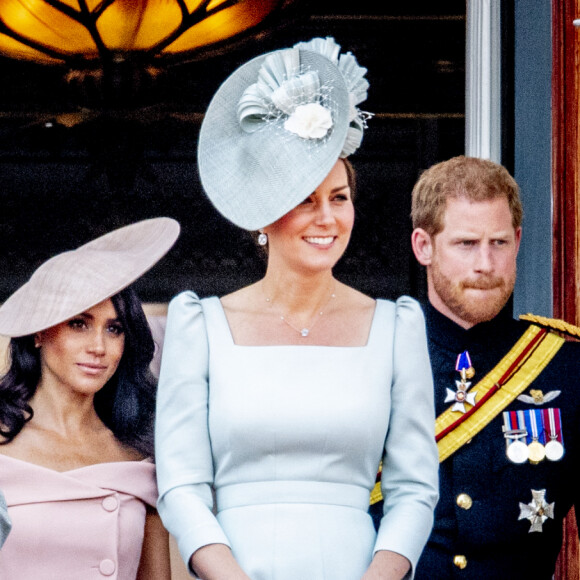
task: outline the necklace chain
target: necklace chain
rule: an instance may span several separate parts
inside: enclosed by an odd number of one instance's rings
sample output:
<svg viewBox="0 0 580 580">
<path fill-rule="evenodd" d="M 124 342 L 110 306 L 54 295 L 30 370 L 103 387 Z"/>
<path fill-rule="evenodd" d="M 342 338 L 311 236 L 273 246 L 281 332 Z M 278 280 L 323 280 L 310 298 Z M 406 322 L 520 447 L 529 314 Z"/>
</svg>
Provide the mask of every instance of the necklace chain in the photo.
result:
<svg viewBox="0 0 580 580">
<path fill-rule="evenodd" d="M 299 328 L 295 326 L 289 321 L 285 315 L 281 314 L 279 319 L 291 328 L 300 334 L 303 338 L 307 338 L 315 325 L 323 314 L 330 301 L 337 297 L 333 290 L 328 299 L 323 306 L 323 309 L 319 311 L 317 316 L 313 320 L 311 324 L 307 327 Z M 267 297 L 265 299 L 268 304 L 273 305 L 271 298 Z"/>
</svg>

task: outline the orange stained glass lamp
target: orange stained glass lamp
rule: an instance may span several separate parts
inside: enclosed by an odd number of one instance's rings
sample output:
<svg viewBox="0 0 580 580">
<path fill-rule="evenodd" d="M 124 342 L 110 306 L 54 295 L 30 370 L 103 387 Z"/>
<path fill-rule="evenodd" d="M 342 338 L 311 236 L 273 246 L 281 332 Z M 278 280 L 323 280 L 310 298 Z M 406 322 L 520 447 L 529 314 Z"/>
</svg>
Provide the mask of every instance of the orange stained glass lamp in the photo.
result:
<svg viewBox="0 0 580 580">
<path fill-rule="evenodd" d="M 294 2 L 291 0 L 0 0 L 0 55 L 49 64 L 58 64 L 84 68 L 98 67 L 123 55 L 136 54 L 150 63 L 162 60 L 183 60 L 185 56 L 192 58 L 211 47 L 218 48 L 226 41 L 240 37 Z"/>
</svg>

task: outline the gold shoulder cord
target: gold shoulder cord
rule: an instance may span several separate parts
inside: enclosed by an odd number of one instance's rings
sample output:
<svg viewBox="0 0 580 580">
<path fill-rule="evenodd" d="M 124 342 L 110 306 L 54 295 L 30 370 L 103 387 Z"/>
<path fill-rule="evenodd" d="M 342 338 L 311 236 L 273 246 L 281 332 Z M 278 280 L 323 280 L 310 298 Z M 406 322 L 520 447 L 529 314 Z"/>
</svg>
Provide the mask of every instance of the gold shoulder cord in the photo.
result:
<svg viewBox="0 0 580 580">
<path fill-rule="evenodd" d="M 524 320 L 568 335 L 575 338 L 580 338 L 580 327 L 571 324 L 559 319 L 549 318 L 528 313 L 524 315 L 519 315 L 520 320 Z"/>
</svg>

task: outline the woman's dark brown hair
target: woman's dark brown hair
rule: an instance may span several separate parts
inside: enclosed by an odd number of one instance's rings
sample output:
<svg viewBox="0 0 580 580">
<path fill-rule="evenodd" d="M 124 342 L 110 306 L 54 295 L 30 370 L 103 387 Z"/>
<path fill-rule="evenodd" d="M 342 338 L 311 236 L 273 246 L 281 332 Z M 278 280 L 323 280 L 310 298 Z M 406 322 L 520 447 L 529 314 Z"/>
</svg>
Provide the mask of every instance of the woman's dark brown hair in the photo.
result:
<svg viewBox="0 0 580 580">
<path fill-rule="evenodd" d="M 94 402 L 97 413 L 106 426 L 111 429 L 118 440 L 149 456 L 153 456 L 153 431 L 156 382 L 149 367 L 154 354 L 154 341 L 140 301 L 133 289 L 129 287 L 111 298 L 125 334 L 123 355 L 115 374 L 95 396 Z M 29 402 L 35 393 L 41 376 L 41 368 L 39 350 L 35 348 L 33 335 L 11 339 L 9 347 L 10 365 L 8 372 L 0 379 L 0 437 L 5 438 L 1 443 L 8 443 L 14 439 L 34 414 Z"/>
</svg>

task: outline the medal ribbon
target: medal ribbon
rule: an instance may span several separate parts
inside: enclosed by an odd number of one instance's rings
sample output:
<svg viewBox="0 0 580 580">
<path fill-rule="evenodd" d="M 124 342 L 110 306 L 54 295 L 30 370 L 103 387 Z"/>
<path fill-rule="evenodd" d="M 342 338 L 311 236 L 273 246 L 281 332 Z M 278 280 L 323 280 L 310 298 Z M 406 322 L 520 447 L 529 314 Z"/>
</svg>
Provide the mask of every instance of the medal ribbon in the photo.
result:
<svg viewBox="0 0 580 580">
<path fill-rule="evenodd" d="M 527 428 L 525 419 L 524 412 L 520 410 L 521 411 L 512 411 L 511 413 L 515 418 L 515 422 L 517 430 L 518 429 L 526 432 L 526 438 L 528 437 L 529 433 L 529 429 Z"/>
<path fill-rule="evenodd" d="M 436 421 L 436 437 L 441 462 L 451 455 L 483 428 L 523 391 L 540 373 L 563 344 L 564 339 L 535 325 L 531 325 L 524 334 L 502 360 L 474 388 L 481 395 L 475 406 L 459 416 L 449 409 L 440 415 Z"/>
<path fill-rule="evenodd" d="M 540 409 L 531 409 L 526 412 L 529 414 L 529 419 L 531 427 L 532 440 L 537 441 L 544 445 L 546 443 L 544 426 L 542 413 Z"/>
<path fill-rule="evenodd" d="M 527 430 L 523 416 L 520 415 L 521 411 L 503 411 L 504 431 L 506 437 L 510 442 L 519 440 L 519 439 L 523 438 Z"/>
<path fill-rule="evenodd" d="M 521 431 L 522 434 L 517 436 L 515 435 L 512 437 L 507 437 L 510 439 L 518 439 L 521 437 L 523 437 L 523 432 L 527 430 L 523 416 L 521 411 L 503 411 L 504 427 L 505 433 Z"/>
<path fill-rule="evenodd" d="M 511 415 L 511 412 L 505 412 L 503 413 L 504 425 L 505 431 L 507 432 L 515 430 L 517 428 L 513 423 L 513 419 Z"/>
<path fill-rule="evenodd" d="M 549 425 L 549 440 L 556 440 L 563 444 L 563 439 L 561 425 L 561 413 L 559 408 L 547 408 L 542 410 L 544 427 Z M 549 441 L 547 437 L 545 441 Z M 546 432 L 548 429 L 545 427 Z"/>
<path fill-rule="evenodd" d="M 456 371 L 461 372 L 462 370 L 471 368 L 471 360 L 468 351 L 464 351 L 464 352 L 458 355 L 455 368 Z"/>
</svg>

